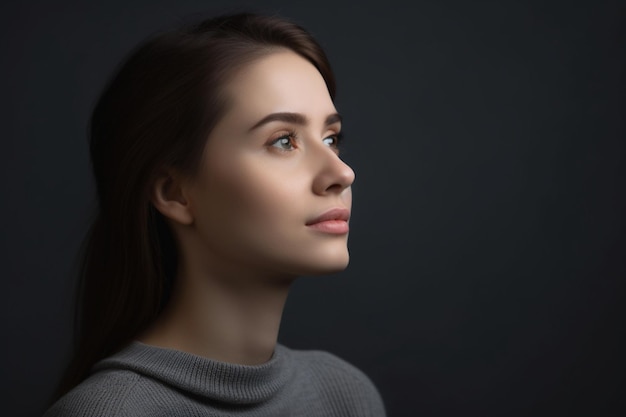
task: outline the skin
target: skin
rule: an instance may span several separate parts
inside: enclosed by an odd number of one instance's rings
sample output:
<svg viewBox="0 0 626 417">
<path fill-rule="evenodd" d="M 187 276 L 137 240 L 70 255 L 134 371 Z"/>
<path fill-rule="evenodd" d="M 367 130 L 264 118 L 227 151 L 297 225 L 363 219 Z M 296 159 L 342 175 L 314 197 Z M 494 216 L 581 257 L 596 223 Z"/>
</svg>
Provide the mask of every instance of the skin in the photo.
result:
<svg viewBox="0 0 626 417">
<path fill-rule="evenodd" d="M 207 139 L 200 170 L 195 178 L 184 178 L 171 171 L 163 175 L 153 186 L 152 204 L 168 219 L 178 243 L 180 255 L 178 275 L 171 300 L 164 312 L 138 340 L 148 344 L 180 350 L 226 362 L 254 365 L 263 363 L 270 359 L 276 345 L 280 321 L 290 285 L 297 276 L 323 274 L 344 270 L 348 263 L 347 234 L 324 233 L 306 224 L 331 208 L 351 208 L 351 185 L 354 180 L 354 171 L 340 159 L 335 144 L 342 125 L 335 116 L 336 111 L 321 74 L 307 60 L 288 50 L 278 50 L 255 61 L 236 74 L 224 89 L 232 100 L 228 111 Z M 306 120 L 274 120 L 252 128 L 269 115 L 276 113 L 296 113 Z"/>
</svg>

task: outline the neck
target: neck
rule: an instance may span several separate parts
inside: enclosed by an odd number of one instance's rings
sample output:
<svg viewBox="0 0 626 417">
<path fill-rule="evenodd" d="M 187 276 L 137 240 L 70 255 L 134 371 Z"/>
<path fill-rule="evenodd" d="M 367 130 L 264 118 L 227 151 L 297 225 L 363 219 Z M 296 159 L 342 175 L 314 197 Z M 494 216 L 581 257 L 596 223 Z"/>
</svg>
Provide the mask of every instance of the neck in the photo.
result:
<svg viewBox="0 0 626 417">
<path fill-rule="evenodd" d="M 174 349 L 225 362 L 249 365 L 255 365 L 267 362 L 272 356 L 276 345 L 282 314 L 292 279 L 275 280 L 261 279 L 257 277 L 242 278 L 239 271 L 237 277 L 217 277 L 204 274 L 192 274 L 179 271 L 175 287 L 167 307 L 154 323 L 138 340 L 144 343 Z"/>
</svg>

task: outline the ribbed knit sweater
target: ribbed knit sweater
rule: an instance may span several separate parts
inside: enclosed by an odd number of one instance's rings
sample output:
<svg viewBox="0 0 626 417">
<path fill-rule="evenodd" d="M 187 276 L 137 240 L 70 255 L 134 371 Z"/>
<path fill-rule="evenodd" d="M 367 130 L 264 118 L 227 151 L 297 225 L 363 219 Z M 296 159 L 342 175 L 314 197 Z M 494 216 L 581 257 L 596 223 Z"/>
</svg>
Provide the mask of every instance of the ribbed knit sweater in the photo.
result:
<svg viewBox="0 0 626 417">
<path fill-rule="evenodd" d="M 336 416 L 383 417 L 385 413 L 381 397 L 373 384 L 363 372 L 332 354 L 320 351 L 297 351 L 278 344 L 271 359 L 264 364 L 251 366 L 219 362 L 185 352 L 134 342 L 120 352 L 97 363 L 88 378 L 59 400 L 47 411 L 44 417 L 65 416 L 121 417 L 166 416 L 228 416 L 271 417 L 289 416 L 332 417 Z"/>
</svg>

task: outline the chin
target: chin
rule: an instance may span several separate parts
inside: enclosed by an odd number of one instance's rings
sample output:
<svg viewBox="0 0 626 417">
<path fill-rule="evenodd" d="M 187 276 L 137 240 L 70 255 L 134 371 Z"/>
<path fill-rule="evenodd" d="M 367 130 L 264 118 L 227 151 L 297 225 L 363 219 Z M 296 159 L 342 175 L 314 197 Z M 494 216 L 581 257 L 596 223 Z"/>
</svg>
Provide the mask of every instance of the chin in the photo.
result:
<svg viewBox="0 0 626 417">
<path fill-rule="evenodd" d="M 308 259 L 305 265 L 301 265 L 302 272 L 299 274 L 308 276 L 317 275 L 325 275 L 337 273 L 345 270 L 349 263 L 349 256 L 348 251 L 344 249 L 342 252 L 337 251 L 326 256 L 316 257 L 313 259 Z"/>
<path fill-rule="evenodd" d="M 271 251 L 266 252 L 266 259 L 274 259 L 265 265 L 269 266 L 272 265 L 275 272 L 295 277 L 300 276 L 308 276 L 334 274 L 345 270 L 349 263 L 350 258 L 348 248 L 345 240 L 336 240 L 320 243 L 319 241 L 312 244 L 298 245 L 298 242 L 278 248 L 271 248 Z M 278 253 L 283 256 L 277 257 Z"/>
</svg>

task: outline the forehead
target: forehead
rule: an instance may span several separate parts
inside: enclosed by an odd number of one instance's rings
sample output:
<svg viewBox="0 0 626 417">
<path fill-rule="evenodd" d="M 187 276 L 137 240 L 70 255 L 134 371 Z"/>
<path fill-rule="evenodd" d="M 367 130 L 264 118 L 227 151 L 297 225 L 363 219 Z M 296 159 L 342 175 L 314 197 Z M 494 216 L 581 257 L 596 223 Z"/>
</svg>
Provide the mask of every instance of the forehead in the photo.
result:
<svg viewBox="0 0 626 417">
<path fill-rule="evenodd" d="M 324 117 L 336 111 L 324 80 L 320 73 L 309 61 L 293 52 L 285 50 L 279 50 L 256 60 L 247 65 L 232 78 L 225 88 L 231 104 L 229 113 L 245 119 L 257 119 L 274 112 L 295 112 L 304 114 L 313 120 Z"/>
</svg>

